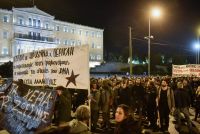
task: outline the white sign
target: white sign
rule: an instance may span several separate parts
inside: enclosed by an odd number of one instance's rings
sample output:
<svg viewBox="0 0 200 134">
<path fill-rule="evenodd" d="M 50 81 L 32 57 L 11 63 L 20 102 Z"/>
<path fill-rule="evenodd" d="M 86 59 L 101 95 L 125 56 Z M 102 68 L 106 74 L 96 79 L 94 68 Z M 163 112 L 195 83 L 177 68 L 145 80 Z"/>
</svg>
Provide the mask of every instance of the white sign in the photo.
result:
<svg viewBox="0 0 200 134">
<path fill-rule="evenodd" d="M 87 89 L 88 89 L 89 85 L 89 50 L 88 46 L 84 45 L 85 46 L 70 47 L 66 47 L 41 50 L 15 56 L 13 60 L 13 77 L 16 81 L 20 79 L 23 79 L 24 84 L 30 85 L 33 86 L 45 86 L 47 85 L 51 87 L 62 86 L 66 88 Z"/>
<path fill-rule="evenodd" d="M 200 77 L 200 65 L 194 64 L 189 64 L 187 65 L 173 65 L 172 70 L 172 76 L 175 77 L 183 77 L 188 76 L 192 77 L 192 76 L 196 77 Z"/>
</svg>

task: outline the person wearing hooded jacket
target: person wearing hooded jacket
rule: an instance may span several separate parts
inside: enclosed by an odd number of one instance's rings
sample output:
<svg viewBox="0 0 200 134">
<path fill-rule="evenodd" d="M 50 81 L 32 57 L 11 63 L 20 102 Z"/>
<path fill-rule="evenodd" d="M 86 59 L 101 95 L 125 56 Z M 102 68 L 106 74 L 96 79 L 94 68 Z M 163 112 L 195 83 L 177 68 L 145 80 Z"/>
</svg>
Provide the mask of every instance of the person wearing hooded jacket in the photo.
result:
<svg viewBox="0 0 200 134">
<path fill-rule="evenodd" d="M 69 122 L 69 126 L 70 128 L 69 133 L 72 134 L 91 134 L 87 125 L 89 121 L 90 115 L 90 111 L 88 106 L 84 105 L 80 105 L 77 109 L 75 114 L 76 118 Z"/>
</svg>

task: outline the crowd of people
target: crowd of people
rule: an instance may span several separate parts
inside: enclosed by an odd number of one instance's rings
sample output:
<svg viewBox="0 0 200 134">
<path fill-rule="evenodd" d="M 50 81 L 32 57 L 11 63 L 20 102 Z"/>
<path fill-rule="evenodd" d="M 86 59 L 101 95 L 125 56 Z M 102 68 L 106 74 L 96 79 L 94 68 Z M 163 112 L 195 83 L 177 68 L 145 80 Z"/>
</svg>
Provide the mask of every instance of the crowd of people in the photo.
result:
<svg viewBox="0 0 200 134">
<path fill-rule="evenodd" d="M 194 120 L 198 122 L 198 118 L 200 111 L 200 79 L 195 77 L 194 78 L 188 77 L 173 78 L 168 76 L 162 77 L 124 77 L 112 76 L 108 78 L 91 78 L 90 94 L 88 95 L 82 92 L 77 93 L 71 92 L 68 88 L 68 93 L 62 89 L 60 91 L 58 88 L 59 98 L 62 98 L 62 94 L 67 98 L 64 103 L 69 105 L 65 105 L 58 101 L 58 107 L 59 107 L 59 103 L 62 108 L 57 108 L 55 109 L 56 113 L 61 109 L 65 107 L 72 108 L 67 110 L 78 109 L 77 100 L 80 105 L 83 104 L 89 100 L 91 104 L 90 106 L 91 112 L 91 131 L 94 131 L 99 128 L 106 130 L 111 128 L 110 118 L 114 119 L 116 123 L 113 133 L 117 134 L 121 134 L 129 132 L 130 134 L 133 133 L 140 134 L 145 121 L 148 122 L 148 127 L 155 131 L 167 132 L 169 127 L 169 117 L 170 113 L 175 118 L 176 122 L 175 127 L 179 132 L 182 124 L 183 117 L 187 123 L 188 130 L 192 133 L 192 122 L 189 116 L 190 116 L 189 108 L 195 108 L 195 116 Z M 70 120 L 70 118 L 61 117 L 61 119 L 57 118 L 55 114 L 55 119 L 58 125 L 62 125 L 62 121 L 66 122 Z M 66 110 L 64 116 L 72 116 L 68 111 L 68 115 Z M 102 120 L 100 125 L 99 120 L 101 115 Z M 72 96 L 66 95 L 68 94 L 72 94 Z M 58 116 L 63 114 L 59 113 Z M 109 114 L 113 112 L 113 115 Z M 59 93 L 61 91 L 64 93 Z M 81 98 L 82 104 L 80 101 Z"/>
</svg>

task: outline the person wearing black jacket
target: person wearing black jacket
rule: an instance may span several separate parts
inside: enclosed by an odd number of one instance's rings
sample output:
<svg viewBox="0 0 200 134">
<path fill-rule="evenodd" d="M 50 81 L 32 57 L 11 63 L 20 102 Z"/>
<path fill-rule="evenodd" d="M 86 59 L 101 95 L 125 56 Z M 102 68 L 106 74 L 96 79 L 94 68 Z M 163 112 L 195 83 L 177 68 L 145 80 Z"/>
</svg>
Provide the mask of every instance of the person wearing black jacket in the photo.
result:
<svg viewBox="0 0 200 134">
<path fill-rule="evenodd" d="M 154 87 L 154 82 L 152 81 L 148 81 L 146 90 L 146 94 L 147 110 L 147 116 L 150 123 L 150 126 L 149 127 L 153 129 L 155 131 L 157 127 L 156 123 L 157 119 L 157 108 L 156 104 L 157 90 L 155 86 Z"/>
<path fill-rule="evenodd" d="M 138 113 L 139 111 L 139 123 L 141 126 L 142 120 L 142 116 L 143 104 L 145 93 L 144 87 L 143 87 L 141 83 L 141 79 L 139 78 L 137 78 L 135 82 L 135 85 L 133 86 L 132 95 L 134 99 L 135 102 L 135 106 L 134 106 L 137 110 Z"/>
<path fill-rule="evenodd" d="M 177 88 L 174 92 L 175 104 L 176 111 L 175 109 L 176 112 L 175 112 L 177 116 L 177 120 L 178 124 L 179 125 L 175 126 L 177 130 L 179 130 L 181 125 L 181 113 L 183 113 L 185 118 L 187 122 L 187 127 L 188 125 L 189 130 L 192 130 L 192 123 L 189 116 L 189 110 L 188 108 L 190 104 L 190 98 L 188 93 L 183 87 L 183 83 L 184 82 L 180 81 L 178 82 L 177 83 Z"/>
</svg>

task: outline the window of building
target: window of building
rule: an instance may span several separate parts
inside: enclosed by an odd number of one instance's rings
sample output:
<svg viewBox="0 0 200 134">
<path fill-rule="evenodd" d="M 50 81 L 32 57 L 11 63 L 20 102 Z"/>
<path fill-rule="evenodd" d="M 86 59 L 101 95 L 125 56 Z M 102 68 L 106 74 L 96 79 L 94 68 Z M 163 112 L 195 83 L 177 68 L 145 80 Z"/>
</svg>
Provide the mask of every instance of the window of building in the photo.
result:
<svg viewBox="0 0 200 134">
<path fill-rule="evenodd" d="M 93 41 L 92 46 L 92 48 L 95 48 L 95 45 Z"/>
<path fill-rule="evenodd" d="M 67 43 L 67 45 L 71 45 L 71 40 L 68 40 Z"/>
<path fill-rule="evenodd" d="M 60 39 L 56 39 L 56 44 L 60 44 Z"/>
<path fill-rule="evenodd" d="M 90 53 L 90 58 L 91 60 L 95 60 L 95 55 L 91 54 Z"/>
<path fill-rule="evenodd" d="M 99 38 L 101 38 L 101 33 L 99 31 L 97 34 L 98 39 Z"/>
<path fill-rule="evenodd" d="M 29 18 L 29 26 L 32 26 L 32 20 L 33 19 Z"/>
<path fill-rule="evenodd" d="M 94 32 L 92 32 L 92 37 L 94 37 Z"/>
<path fill-rule="evenodd" d="M 2 54 L 4 55 L 8 55 L 8 48 L 3 47 L 5 48 L 2 49 Z"/>
<path fill-rule="evenodd" d="M 32 32 L 28 32 L 28 36 L 31 37 L 32 36 Z"/>
<path fill-rule="evenodd" d="M 40 27 L 41 27 L 41 21 L 39 19 L 37 22 L 37 26 Z"/>
<path fill-rule="evenodd" d="M 8 39 L 8 32 L 7 31 L 3 31 L 3 39 Z"/>
<path fill-rule="evenodd" d="M 63 28 L 63 32 L 67 32 L 67 27 L 65 25 Z"/>
<path fill-rule="evenodd" d="M 101 55 L 97 55 L 97 60 L 101 60 Z"/>
<path fill-rule="evenodd" d="M 6 14 L 4 17 L 3 15 L 3 22 L 9 22 L 9 18 Z"/>
<path fill-rule="evenodd" d="M 49 23 L 45 23 L 45 29 L 49 29 Z"/>
<path fill-rule="evenodd" d="M 60 27 L 58 26 L 56 26 L 56 31 L 59 31 Z"/>
<path fill-rule="evenodd" d="M 33 19 L 33 27 L 36 27 L 36 19 Z"/>
<path fill-rule="evenodd" d="M 75 33 L 75 29 L 73 27 L 71 30 L 71 33 L 75 34 L 73 33 Z"/>
<path fill-rule="evenodd" d="M 79 35 L 82 35 L 82 31 L 80 29 L 79 31 Z"/>
<path fill-rule="evenodd" d="M 37 38 L 40 39 L 40 33 L 37 33 Z"/>
<path fill-rule="evenodd" d="M 65 40 L 64 43 L 64 45 L 68 45 L 68 40 Z"/>
<path fill-rule="evenodd" d="M 36 39 L 36 32 L 33 32 L 33 39 Z"/>
<path fill-rule="evenodd" d="M 23 18 L 19 18 L 19 25 L 24 25 L 24 22 Z"/>
<path fill-rule="evenodd" d="M 75 46 L 76 44 L 75 40 L 72 40 L 71 43 L 72 46 Z"/>
<path fill-rule="evenodd" d="M 88 36 L 89 32 L 87 30 L 86 32 L 86 36 Z"/>
</svg>

